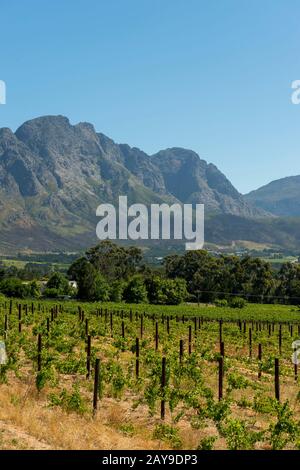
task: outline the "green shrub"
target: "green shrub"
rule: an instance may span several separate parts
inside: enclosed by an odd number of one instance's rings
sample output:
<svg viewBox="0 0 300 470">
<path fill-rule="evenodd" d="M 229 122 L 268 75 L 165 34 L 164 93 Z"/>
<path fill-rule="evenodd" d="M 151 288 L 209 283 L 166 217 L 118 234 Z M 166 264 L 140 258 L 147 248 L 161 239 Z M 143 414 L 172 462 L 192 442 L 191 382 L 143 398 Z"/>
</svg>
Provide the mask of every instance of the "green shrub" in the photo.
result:
<svg viewBox="0 0 300 470">
<path fill-rule="evenodd" d="M 232 373 L 227 376 L 228 387 L 229 391 L 235 389 L 243 389 L 247 388 L 250 384 L 249 380 L 237 373 Z"/>
<path fill-rule="evenodd" d="M 30 286 L 27 284 L 25 284 L 20 280 L 16 278 L 8 278 L 1 281 L 0 286 L 0 291 L 4 294 L 9 297 L 13 297 L 22 298 L 30 297 Z"/>
<path fill-rule="evenodd" d="M 82 300 L 93 301 L 105 301 L 109 300 L 110 294 L 110 286 L 108 282 L 100 272 L 89 262 L 85 259 L 81 258 L 78 262 L 76 269 L 76 274 L 75 278 L 78 284 L 78 288 L 77 297 Z M 73 273 L 75 268 L 73 266 L 73 270 L 69 271 Z"/>
<path fill-rule="evenodd" d="M 161 440 L 169 444 L 175 449 L 181 449 L 182 447 L 182 441 L 176 428 L 166 424 L 158 424 L 155 429 L 153 434 L 153 438 Z"/>
<path fill-rule="evenodd" d="M 214 302 L 217 307 L 227 307 L 228 305 L 228 301 L 225 299 L 216 299 L 215 302 Z"/>
<path fill-rule="evenodd" d="M 123 293 L 126 285 L 124 281 L 114 281 L 111 286 L 110 293 L 110 298 L 109 300 L 113 302 L 121 302 L 123 298 Z"/>
<path fill-rule="evenodd" d="M 222 425 L 220 429 L 221 431 L 221 436 L 225 437 L 227 446 L 229 450 L 249 450 L 253 449 L 256 442 L 262 439 L 263 433 L 261 432 L 254 432 L 249 430 L 246 425 L 246 422 L 238 419 L 228 419 L 225 425 Z"/>
<path fill-rule="evenodd" d="M 87 410 L 87 408 L 83 398 L 80 393 L 79 386 L 78 384 L 73 384 L 72 392 L 68 392 L 65 388 L 61 391 L 59 395 L 53 393 L 49 395 L 50 406 L 59 406 L 65 410 L 69 412 L 75 412 L 80 414 L 84 414 Z"/>
<path fill-rule="evenodd" d="M 61 294 L 59 290 L 60 289 L 54 288 L 46 288 L 43 292 L 43 297 L 46 298 L 57 299 Z"/>
<path fill-rule="evenodd" d="M 245 307 L 246 303 L 246 302 L 243 298 L 237 297 L 231 297 L 229 301 L 229 306 L 232 308 L 237 308 L 241 309 Z"/>
<path fill-rule="evenodd" d="M 285 403 L 281 404 L 276 401 L 275 405 L 277 417 L 277 421 L 275 423 L 271 423 L 268 429 L 270 436 L 269 440 L 273 450 L 280 450 L 284 449 L 287 444 L 292 442 L 299 437 L 299 424 L 292 417 L 292 413 L 287 400 Z"/>
<path fill-rule="evenodd" d="M 188 295 L 186 285 L 186 280 L 178 278 L 174 279 L 166 279 L 162 277 L 158 276 L 153 276 L 153 277 L 146 279 L 146 284 L 148 295 L 149 302 L 153 304 L 162 305 L 177 305 L 181 303 L 186 299 Z"/>
<path fill-rule="evenodd" d="M 141 276 L 136 275 L 130 279 L 125 288 L 123 296 L 125 301 L 129 303 L 143 303 L 147 302 L 147 292 L 144 280 Z"/>
<path fill-rule="evenodd" d="M 197 448 L 197 450 L 213 450 L 213 447 L 215 442 L 217 438 L 216 436 L 209 436 L 211 437 L 206 437 L 201 440 Z"/>
</svg>

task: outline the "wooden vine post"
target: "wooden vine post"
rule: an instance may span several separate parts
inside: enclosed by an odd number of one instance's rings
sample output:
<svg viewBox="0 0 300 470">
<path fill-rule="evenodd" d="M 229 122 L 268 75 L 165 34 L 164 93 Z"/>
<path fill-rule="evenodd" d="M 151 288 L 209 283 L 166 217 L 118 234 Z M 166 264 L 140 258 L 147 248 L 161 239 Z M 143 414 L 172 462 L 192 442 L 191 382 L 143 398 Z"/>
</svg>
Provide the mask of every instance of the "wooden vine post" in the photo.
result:
<svg viewBox="0 0 300 470">
<path fill-rule="evenodd" d="M 280 386 L 279 377 L 280 373 L 279 370 L 279 359 L 277 358 L 275 358 L 275 396 L 276 400 L 280 401 Z"/>
<path fill-rule="evenodd" d="M 180 341 L 179 356 L 179 360 L 180 364 L 182 364 L 184 351 L 184 344 L 182 338 Z"/>
<path fill-rule="evenodd" d="M 155 349 L 157 352 L 158 348 L 159 339 L 158 332 L 158 322 L 156 322 L 155 327 Z"/>
<path fill-rule="evenodd" d="M 22 330 L 22 305 L 20 304 L 18 304 L 18 330 L 20 334 Z"/>
<path fill-rule="evenodd" d="M 165 418 L 165 396 L 166 378 L 166 359 L 164 356 L 162 359 L 162 366 L 161 385 L 162 396 L 161 405 L 161 419 L 164 420 Z"/>
<path fill-rule="evenodd" d="M 278 342 L 279 349 L 279 353 L 281 356 L 282 350 L 282 326 L 280 323 L 279 330 Z"/>
<path fill-rule="evenodd" d="M 137 336 L 136 341 L 136 369 L 135 367 L 136 373 L 136 379 L 140 378 L 139 377 L 139 358 L 140 352 L 139 339 Z"/>
<path fill-rule="evenodd" d="M 90 378 L 91 366 L 91 335 L 88 335 L 87 338 L 87 356 L 86 365 L 87 371 L 86 378 L 88 379 Z"/>
<path fill-rule="evenodd" d="M 261 343 L 259 343 L 258 348 L 258 362 L 259 360 L 258 369 L 258 379 L 262 378 L 261 377 L 262 369 L 262 363 L 261 365 L 262 357 L 262 347 Z"/>
<path fill-rule="evenodd" d="M 97 357 L 95 362 L 94 377 L 94 384 L 93 403 L 93 416 L 95 416 L 97 411 L 98 406 L 99 386 L 100 365 L 100 359 L 98 358 Z"/>
<path fill-rule="evenodd" d="M 219 401 L 221 401 L 223 397 L 223 385 L 224 367 L 224 359 L 221 355 L 218 359 L 219 367 L 219 371 L 218 369 L 219 374 L 218 379 L 219 377 L 218 386 L 218 397 Z"/>
<path fill-rule="evenodd" d="M 40 372 L 42 367 L 42 359 L 41 355 L 42 351 L 42 338 L 41 334 L 38 334 L 38 349 L 37 362 L 37 366 L 38 372 Z"/>
<path fill-rule="evenodd" d="M 249 328 L 249 357 L 252 358 L 252 328 Z"/>
</svg>

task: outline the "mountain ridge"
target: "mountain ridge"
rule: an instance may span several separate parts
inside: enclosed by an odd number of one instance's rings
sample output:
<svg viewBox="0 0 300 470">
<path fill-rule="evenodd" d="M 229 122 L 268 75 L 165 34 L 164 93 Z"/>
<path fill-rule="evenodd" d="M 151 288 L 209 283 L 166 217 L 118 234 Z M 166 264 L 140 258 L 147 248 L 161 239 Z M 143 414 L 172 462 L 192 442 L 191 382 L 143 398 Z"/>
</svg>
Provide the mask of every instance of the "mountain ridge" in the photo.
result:
<svg viewBox="0 0 300 470">
<path fill-rule="evenodd" d="M 25 122 L 14 133 L 8 128 L 0 128 L 0 248 L 4 250 L 11 249 L 53 249 L 54 246 L 73 249 L 97 242 L 95 231 L 98 220 L 95 213 L 99 203 L 116 203 L 119 195 L 127 195 L 129 204 L 137 202 L 146 204 L 155 203 L 205 203 L 206 216 L 233 216 L 247 220 L 271 215 L 247 202 L 226 177 L 214 164 L 208 163 L 192 150 L 176 147 L 165 149 L 151 155 L 127 144 L 118 144 L 104 134 L 97 132 L 92 124 L 83 122 L 72 125 L 66 116 L 43 116 Z"/>
<path fill-rule="evenodd" d="M 275 180 L 245 195 L 244 197 L 246 201 L 272 213 L 277 216 L 283 216 L 296 217 L 300 216 L 300 175 L 294 175 Z"/>
</svg>

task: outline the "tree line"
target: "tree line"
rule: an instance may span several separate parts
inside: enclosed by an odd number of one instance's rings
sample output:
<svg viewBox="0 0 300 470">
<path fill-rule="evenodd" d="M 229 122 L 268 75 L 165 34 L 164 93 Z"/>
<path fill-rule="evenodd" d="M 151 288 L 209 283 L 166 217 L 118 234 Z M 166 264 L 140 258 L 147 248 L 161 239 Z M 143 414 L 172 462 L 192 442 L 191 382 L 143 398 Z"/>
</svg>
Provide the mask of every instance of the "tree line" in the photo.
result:
<svg viewBox="0 0 300 470">
<path fill-rule="evenodd" d="M 104 241 L 89 249 L 71 264 L 66 274 L 55 272 L 49 275 L 42 291 L 38 288 L 37 277 L 26 283 L 21 280 L 24 273 L 18 279 L 14 271 L 0 269 L 0 291 L 9 296 L 21 297 L 42 296 L 49 298 L 57 298 L 63 296 L 74 297 L 88 301 L 108 301 L 137 303 L 148 302 L 154 304 L 178 304 L 184 301 L 199 302 L 213 302 L 224 305 L 241 306 L 241 299 L 251 302 L 300 304 L 300 265 L 296 263 L 284 263 L 279 271 L 274 271 L 271 264 L 261 259 L 248 256 L 241 257 L 229 255 L 214 256 L 204 250 L 189 251 L 181 255 L 170 255 L 165 258 L 161 270 L 145 264 L 142 250 L 136 247 L 125 247 L 117 245 L 110 241 Z M 33 266 L 28 266 L 31 278 L 35 273 Z M 70 284 L 70 280 L 76 281 L 76 288 Z"/>
</svg>

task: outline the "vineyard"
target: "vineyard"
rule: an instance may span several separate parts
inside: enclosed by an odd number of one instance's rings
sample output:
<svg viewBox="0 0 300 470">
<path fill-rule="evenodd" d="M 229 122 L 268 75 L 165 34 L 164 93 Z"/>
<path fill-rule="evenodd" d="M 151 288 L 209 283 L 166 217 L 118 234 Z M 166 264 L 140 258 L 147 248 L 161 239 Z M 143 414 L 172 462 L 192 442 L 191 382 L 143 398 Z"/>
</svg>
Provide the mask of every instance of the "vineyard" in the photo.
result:
<svg viewBox="0 0 300 470">
<path fill-rule="evenodd" d="M 141 448 L 156 449 L 300 449 L 300 391 L 298 383 L 298 367 L 292 361 L 292 342 L 300 338 L 300 313 L 297 307 L 247 305 L 245 309 L 234 309 L 200 305 L 187 305 L 170 308 L 141 305 L 79 303 L 70 301 L 59 303 L 44 301 L 30 302 L 5 299 L 1 304 L 0 319 L 0 338 L 6 343 L 7 363 L 0 366 L 0 424 L 14 425 L 42 441 L 46 448 L 61 449 Z M 11 448 L 11 443 L 0 437 L 0 448 Z"/>
</svg>

